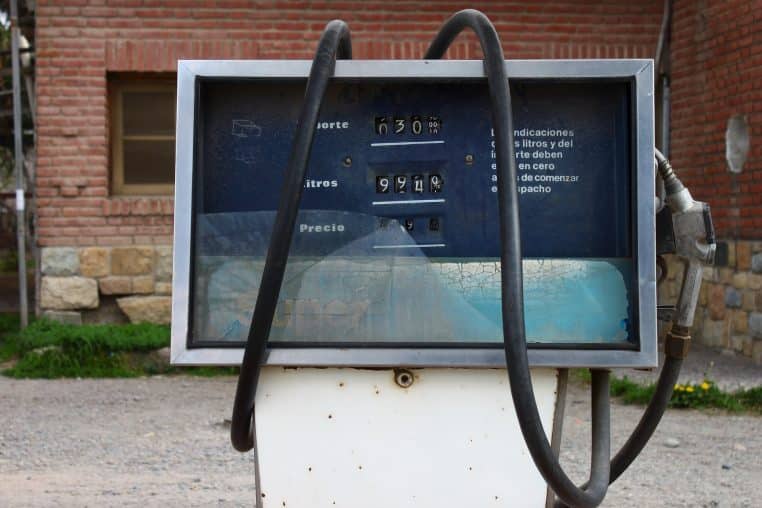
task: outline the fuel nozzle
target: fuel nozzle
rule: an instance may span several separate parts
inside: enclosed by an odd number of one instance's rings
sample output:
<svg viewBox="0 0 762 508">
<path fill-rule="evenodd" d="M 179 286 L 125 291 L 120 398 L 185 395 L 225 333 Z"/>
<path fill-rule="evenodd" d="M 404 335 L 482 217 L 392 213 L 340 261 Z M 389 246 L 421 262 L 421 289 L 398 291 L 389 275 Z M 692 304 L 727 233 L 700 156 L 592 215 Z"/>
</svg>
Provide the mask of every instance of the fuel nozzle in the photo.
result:
<svg viewBox="0 0 762 508">
<path fill-rule="evenodd" d="M 675 173 L 668 159 L 660 151 L 655 150 L 658 171 L 664 183 L 666 194 L 666 202 L 672 213 L 675 238 L 676 254 L 685 260 L 695 260 L 705 264 L 713 265 L 716 243 L 710 208 L 707 203 L 694 200 L 691 194 Z"/>
<path fill-rule="evenodd" d="M 666 203 L 674 213 L 679 213 L 688 211 L 694 203 L 692 196 L 688 190 L 676 175 L 668 159 L 659 151 L 655 149 L 655 155 L 659 174 L 663 181 L 666 193 Z"/>
<path fill-rule="evenodd" d="M 666 203 L 672 212 L 672 218 L 675 242 L 675 254 L 684 261 L 684 270 L 682 284 L 671 329 L 665 343 L 665 354 L 677 358 L 684 358 L 688 351 L 689 341 L 702 280 L 703 267 L 714 263 L 716 243 L 710 208 L 707 203 L 694 200 L 689 191 L 677 177 L 670 163 L 657 149 L 655 153 L 659 174 L 664 182 L 666 193 Z"/>
</svg>

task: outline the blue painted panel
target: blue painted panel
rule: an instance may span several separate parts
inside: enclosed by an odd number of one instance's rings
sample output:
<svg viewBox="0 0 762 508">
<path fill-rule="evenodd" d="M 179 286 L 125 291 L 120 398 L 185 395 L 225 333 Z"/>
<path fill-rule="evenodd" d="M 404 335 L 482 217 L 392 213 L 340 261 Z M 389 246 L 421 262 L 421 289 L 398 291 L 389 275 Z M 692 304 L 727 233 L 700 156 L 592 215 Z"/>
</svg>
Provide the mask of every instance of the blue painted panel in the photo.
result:
<svg viewBox="0 0 762 508">
<path fill-rule="evenodd" d="M 496 180 L 488 94 L 483 82 L 336 82 L 328 90 L 316 136 L 276 322 L 271 335 L 272 341 L 368 342 L 501 342 Z M 526 274 L 525 300 L 528 337 L 535 343 L 626 344 L 632 334 L 631 148 L 630 87 L 626 82 L 543 82 L 512 83 L 523 244 Z M 199 83 L 195 186 L 192 344 L 243 341 L 248 327 L 277 202 L 304 89 L 304 80 L 208 80 Z M 384 193 L 383 179 L 388 177 L 389 191 Z"/>
<path fill-rule="evenodd" d="M 438 257 L 496 257 L 500 254 L 497 235 L 497 200 L 494 191 L 490 106 L 484 83 L 418 84 L 345 84 L 331 86 L 321 112 L 321 121 L 334 123 L 334 128 L 317 130 L 308 175 L 310 187 L 304 189 L 302 210 L 336 210 L 414 220 L 412 236 L 418 243 L 445 243 L 432 255 Z M 513 86 L 514 112 L 519 155 L 528 154 L 530 158 L 518 158 L 520 170 L 521 211 L 524 257 L 623 257 L 631 255 L 629 215 L 630 207 L 630 154 L 629 87 L 627 83 L 521 83 Z M 201 87 L 201 198 L 198 211 L 204 213 L 275 210 L 304 89 L 302 80 L 278 83 L 250 81 L 235 83 L 204 83 Z M 343 231 L 320 235 L 319 242 L 293 254 L 314 254 L 321 249 L 330 250 L 365 232 Z M 376 178 L 396 175 L 408 177 L 407 193 L 376 194 Z M 441 124 L 437 134 L 431 134 L 425 124 L 420 135 L 413 134 L 411 119 L 416 114 L 427 125 L 430 117 L 438 118 Z M 432 175 L 439 175 L 445 182 L 440 193 L 430 193 L 428 180 Z M 424 176 L 424 192 L 418 195 L 409 189 L 413 175 Z M 387 116 L 390 134 L 376 135 L 375 120 Z M 573 131 L 573 135 L 528 135 L 532 131 Z M 440 218 L 440 232 L 429 232 L 428 218 Z M 403 134 L 394 134 L 394 118 L 406 121 Z M 433 142 L 433 144 L 378 146 L 372 144 Z M 403 204 L 415 200 L 444 200 L 445 203 Z M 557 147 L 558 142 L 572 144 L 567 148 Z M 403 201 L 398 205 L 372 203 Z M 352 158 L 349 168 L 344 163 L 346 156 Z M 540 165 L 554 169 L 531 169 Z"/>
</svg>

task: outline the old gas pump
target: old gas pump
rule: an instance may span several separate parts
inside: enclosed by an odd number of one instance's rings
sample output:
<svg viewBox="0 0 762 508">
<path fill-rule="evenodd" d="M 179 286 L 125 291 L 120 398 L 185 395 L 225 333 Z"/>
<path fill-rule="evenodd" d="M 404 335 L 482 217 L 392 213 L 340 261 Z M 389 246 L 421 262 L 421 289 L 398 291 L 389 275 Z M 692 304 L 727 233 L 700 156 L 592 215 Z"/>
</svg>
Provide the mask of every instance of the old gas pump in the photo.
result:
<svg viewBox="0 0 762 508">
<path fill-rule="evenodd" d="M 241 365 L 230 436 L 236 450 L 255 452 L 257 500 L 261 507 L 491 506 L 598 505 L 612 483 L 642 450 L 665 409 L 687 347 L 704 264 L 713 261 L 714 241 L 708 206 L 693 200 L 661 153 L 654 164 L 653 67 L 651 60 L 505 61 L 496 31 L 481 12 L 459 11 L 444 26 L 421 61 L 352 61 L 349 28 L 341 21 L 328 23 L 313 61 L 179 61 L 172 341 L 172 362 L 181 365 Z M 611 460 L 609 434 L 608 367 L 657 367 L 656 255 L 672 251 L 687 261 L 684 283 L 665 345 L 666 360 L 655 397 L 628 443 Z M 566 369 L 585 366 L 592 370 L 592 460 L 590 481 L 578 488 L 564 473 L 557 459 Z M 485 61 L 438 60 L 465 27 L 478 34 Z M 655 172 L 665 183 L 666 197 L 655 198 Z"/>
</svg>

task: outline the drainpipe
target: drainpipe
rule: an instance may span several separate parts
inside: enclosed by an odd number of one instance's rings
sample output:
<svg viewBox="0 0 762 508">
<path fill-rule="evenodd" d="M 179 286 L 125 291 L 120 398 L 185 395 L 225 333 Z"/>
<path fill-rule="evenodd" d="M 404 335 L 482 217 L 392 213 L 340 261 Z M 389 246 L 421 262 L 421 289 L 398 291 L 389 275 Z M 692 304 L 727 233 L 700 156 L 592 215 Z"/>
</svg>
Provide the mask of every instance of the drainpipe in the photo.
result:
<svg viewBox="0 0 762 508">
<path fill-rule="evenodd" d="M 663 18 L 656 50 L 654 70 L 655 70 L 656 85 L 662 87 L 660 120 L 661 134 L 659 144 L 660 151 L 668 158 L 670 154 L 669 150 L 670 138 L 669 134 L 670 126 L 670 40 L 671 34 L 672 0 L 665 0 Z"/>
</svg>

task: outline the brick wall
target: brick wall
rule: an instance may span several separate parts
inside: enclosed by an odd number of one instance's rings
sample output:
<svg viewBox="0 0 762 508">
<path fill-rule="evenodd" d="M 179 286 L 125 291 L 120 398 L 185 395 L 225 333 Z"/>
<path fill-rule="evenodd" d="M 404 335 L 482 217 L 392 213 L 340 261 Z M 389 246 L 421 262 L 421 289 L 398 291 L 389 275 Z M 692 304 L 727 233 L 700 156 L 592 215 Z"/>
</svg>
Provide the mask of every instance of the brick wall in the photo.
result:
<svg viewBox="0 0 762 508">
<path fill-rule="evenodd" d="M 409 1 L 339 2 L 284 1 L 274 2 L 175 0 L 162 1 L 136 0 L 40 0 L 37 14 L 38 173 L 37 188 L 40 246 L 154 244 L 171 242 L 171 198 L 138 198 L 110 197 L 107 86 L 106 72 L 175 72 L 177 58 L 309 58 L 324 25 L 331 18 L 342 17 L 351 25 L 355 58 L 419 58 L 438 27 L 448 14 L 466 6 L 464 2 L 413 2 Z M 480 6 L 495 22 L 505 44 L 506 54 L 512 58 L 645 57 L 652 56 L 660 24 L 661 2 L 611 1 L 607 2 L 570 0 L 538 3 L 522 1 L 482 2 Z M 476 41 L 471 35 L 455 45 L 450 55 L 459 58 L 479 57 Z"/>
<path fill-rule="evenodd" d="M 362 2 L 352 1 L 133 0 L 39 0 L 36 15 L 38 124 L 37 197 L 39 243 L 43 250 L 41 302 L 56 317 L 77 322 L 116 295 L 119 308 L 132 319 L 127 307 L 143 297 L 147 308 L 168 308 L 165 279 L 156 271 L 168 254 L 162 246 L 171 243 L 173 202 L 170 196 L 138 197 L 110 196 L 107 73 L 174 73 L 177 59 L 310 58 L 326 21 L 341 17 L 350 24 L 355 58 L 420 58 L 436 30 L 451 13 L 466 7 L 479 7 L 496 23 L 508 58 L 585 58 L 652 57 L 658 36 L 662 9 L 662 0 L 635 2 L 628 0 L 583 0 L 472 2 L 391 0 Z M 460 38 L 448 55 L 455 58 L 480 58 L 477 41 L 469 34 Z M 126 273 L 114 259 L 133 257 L 147 260 L 138 273 Z M 165 312 L 149 319 L 166 320 Z M 91 269 L 92 259 L 98 260 L 98 270 Z"/>
<path fill-rule="evenodd" d="M 697 315 L 697 336 L 706 343 L 731 348 L 762 361 L 762 143 L 758 142 L 762 134 L 762 57 L 762 0 L 734 0 L 675 0 L 672 42 L 672 87 L 673 101 L 671 115 L 672 162 L 696 198 L 710 203 L 718 236 L 725 244 L 720 266 L 706 273 L 700 309 Z M 735 115 L 744 116 L 749 127 L 751 144 L 748 159 L 741 173 L 730 173 L 725 157 L 725 133 L 729 118 Z M 675 293 L 677 283 L 666 291 Z"/>
<path fill-rule="evenodd" d="M 679 0 L 675 2 L 672 42 L 672 89 L 673 93 L 671 141 L 673 165 L 679 169 L 696 197 L 710 202 L 719 236 L 725 238 L 762 239 L 762 144 L 754 142 L 762 135 L 762 62 L 762 0 L 712 1 Z M 751 131 L 751 150 L 746 165 L 741 174 L 730 174 L 725 159 L 725 132 L 729 118 L 736 114 L 745 115 Z"/>
</svg>

